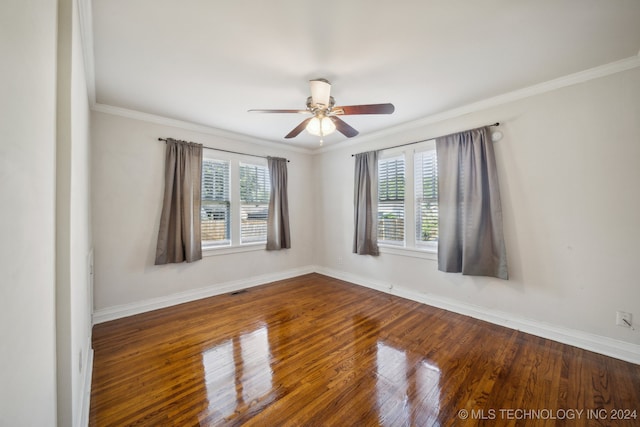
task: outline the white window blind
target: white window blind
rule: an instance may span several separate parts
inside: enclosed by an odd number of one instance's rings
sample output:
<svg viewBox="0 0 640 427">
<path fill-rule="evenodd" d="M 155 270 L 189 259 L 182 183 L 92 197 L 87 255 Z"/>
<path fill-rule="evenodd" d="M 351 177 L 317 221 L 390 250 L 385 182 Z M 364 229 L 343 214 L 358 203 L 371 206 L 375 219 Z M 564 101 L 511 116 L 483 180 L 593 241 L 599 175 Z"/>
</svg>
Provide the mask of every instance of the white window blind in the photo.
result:
<svg viewBox="0 0 640 427">
<path fill-rule="evenodd" d="M 270 180 L 268 168 L 265 166 L 240 163 L 240 187 L 241 243 L 266 242 L 268 209 L 270 194 Z"/>
<path fill-rule="evenodd" d="M 428 246 L 432 245 L 438 241 L 438 187 L 437 158 L 435 149 L 419 152 L 414 155 L 415 192 L 416 228 L 416 245 Z"/>
<path fill-rule="evenodd" d="M 378 240 L 383 243 L 400 245 L 404 243 L 404 225 L 405 213 L 404 208 L 405 186 L 405 161 L 403 156 L 397 156 L 395 157 L 380 159 L 378 162 Z"/>
<path fill-rule="evenodd" d="M 201 213 L 201 225 L 202 243 L 203 247 L 207 247 L 227 245 L 231 244 L 230 233 L 230 193 L 229 186 L 230 162 L 210 159 L 203 159 L 202 172 Z"/>
</svg>

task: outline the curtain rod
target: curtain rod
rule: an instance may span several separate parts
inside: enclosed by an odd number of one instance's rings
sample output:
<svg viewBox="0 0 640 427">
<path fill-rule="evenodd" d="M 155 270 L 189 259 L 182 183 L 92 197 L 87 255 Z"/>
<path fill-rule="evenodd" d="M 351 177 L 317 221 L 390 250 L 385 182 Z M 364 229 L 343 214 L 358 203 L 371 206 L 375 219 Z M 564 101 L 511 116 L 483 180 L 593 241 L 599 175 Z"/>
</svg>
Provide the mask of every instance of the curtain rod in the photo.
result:
<svg viewBox="0 0 640 427">
<path fill-rule="evenodd" d="M 462 131 L 458 132 L 454 132 L 449 134 L 434 137 L 422 140 L 406 143 L 393 146 L 389 147 L 385 147 L 375 151 L 379 151 L 386 150 L 396 148 L 404 146 L 411 145 L 415 144 L 432 140 L 437 138 L 441 138 L 452 135 L 457 133 L 464 132 Z M 486 127 L 500 126 L 500 122 L 495 123 L 488 125 L 483 126 Z M 352 157 L 356 155 L 357 154 L 351 154 Z M 363 154 L 361 153 L 356 153 L 359 154 Z"/>
<path fill-rule="evenodd" d="M 203 148 L 218 151 L 242 155 L 255 157 L 268 159 L 271 156 L 265 156 L 246 153 L 228 150 L 211 147 L 203 145 Z M 158 138 L 158 141 L 162 141 L 167 142 L 167 138 Z M 177 140 L 175 141 L 182 142 L 189 142 L 191 141 Z M 288 162 L 290 162 L 290 160 L 288 159 L 284 159 Z"/>
</svg>

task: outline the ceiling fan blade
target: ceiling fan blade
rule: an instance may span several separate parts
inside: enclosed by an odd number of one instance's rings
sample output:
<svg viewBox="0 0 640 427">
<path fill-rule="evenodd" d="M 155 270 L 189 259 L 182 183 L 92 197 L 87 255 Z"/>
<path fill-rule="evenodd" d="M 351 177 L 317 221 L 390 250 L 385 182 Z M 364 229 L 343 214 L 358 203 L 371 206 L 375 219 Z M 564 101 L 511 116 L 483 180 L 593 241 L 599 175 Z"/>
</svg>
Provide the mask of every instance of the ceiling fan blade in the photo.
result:
<svg viewBox="0 0 640 427">
<path fill-rule="evenodd" d="M 333 108 L 332 111 L 333 114 L 342 115 L 351 115 L 374 114 L 392 114 L 395 110 L 394 104 L 389 103 L 382 104 L 357 105 L 349 106 L 338 106 Z"/>
<path fill-rule="evenodd" d="M 336 126 L 336 129 L 340 132 L 346 136 L 350 138 L 356 136 L 359 132 L 341 119 L 335 116 L 329 116 L 329 117 Z"/>
<path fill-rule="evenodd" d="M 249 112 L 262 113 L 299 113 L 301 114 L 310 113 L 310 111 L 306 110 L 282 109 L 251 109 L 247 111 Z"/>
<path fill-rule="evenodd" d="M 301 123 L 290 132 L 283 138 L 288 139 L 293 138 L 300 134 L 306 127 L 310 121 L 313 117 L 310 117 L 301 122 Z"/>
<path fill-rule="evenodd" d="M 316 79 L 314 80 L 310 80 L 310 90 L 313 102 L 316 105 L 321 105 L 328 108 L 330 101 L 330 96 L 331 84 L 325 79 Z"/>
</svg>

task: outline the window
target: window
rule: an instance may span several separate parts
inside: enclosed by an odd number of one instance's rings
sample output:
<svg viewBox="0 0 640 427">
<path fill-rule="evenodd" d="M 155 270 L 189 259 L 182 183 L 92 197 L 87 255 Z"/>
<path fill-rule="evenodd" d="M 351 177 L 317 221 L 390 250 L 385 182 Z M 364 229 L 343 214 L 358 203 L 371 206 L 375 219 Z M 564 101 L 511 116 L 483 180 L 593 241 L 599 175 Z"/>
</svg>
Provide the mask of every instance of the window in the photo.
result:
<svg viewBox="0 0 640 427">
<path fill-rule="evenodd" d="M 204 158 L 202 168 L 201 213 L 201 237 L 203 247 L 207 247 L 227 245 L 231 244 L 230 229 L 231 208 L 229 187 L 230 181 L 230 161 L 224 161 Z"/>
<path fill-rule="evenodd" d="M 402 249 L 407 256 L 432 257 L 424 254 L 437 250 L 438 234 L 438 195 L 437 158 L 434 140 L 383 152 L 378 161 L 378 243 L 389 252 L 399 254 L 398 249 Z"/>
<path fill-rule="evenodd" d="M 437 158 L 435 150 L 428 150 L 420 152 L 414 154 L 415 187 L 414 188 L 415 196 L 416 246 L 428 246 L 433 244 L 438 241 L 438 195 Z"/>
<path fill-rule="evenodd" d="M 241 225 L 240 236 L 241 243 L 262 242 L 266 242 L 268 208 L 270 196 L 270 179 L 267 167 L 258 165 L 240 163 L 240 207 Z"/>
<path fill-rule="evenodd" d="M 380 159 L 378 163 L 378 240 L 383 243 L 400 245 L 404 245 L 404 230 L 405 208 L 404 202 L 405 194 L 405 161 L 404 156 L 398 156 L 394 157 Z"/>
<path fill-rule="evenodd" d="M 201 206 L 201 222 L 202 248 L 210 255 L 241 251 L 241 252 L 259 249 L 258 244 L 266 242 L 268 210 L 270 195 L 270 179 L 266 160 L 258 159 L 237 154 L 218 152 L 214 150 L 203 151 Z M 228 251 L 220 250 L 227 247 Z"/>
</svg>

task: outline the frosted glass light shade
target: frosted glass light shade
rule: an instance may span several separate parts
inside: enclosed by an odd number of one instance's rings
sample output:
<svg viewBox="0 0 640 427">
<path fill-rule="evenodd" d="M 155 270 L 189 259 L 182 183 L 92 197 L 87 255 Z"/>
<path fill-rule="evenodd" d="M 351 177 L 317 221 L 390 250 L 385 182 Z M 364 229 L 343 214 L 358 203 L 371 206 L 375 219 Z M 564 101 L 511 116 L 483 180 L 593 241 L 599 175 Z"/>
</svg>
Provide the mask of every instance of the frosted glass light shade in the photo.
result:
<svg viewBox="0 0 640 427">
<path fill-rule="evenodd" d="M 321 118 L 313 117 L 307 126 L 306 129 L 310 134 L 318 136 L 325 136 L 330 134 L 334 132 L 336 128 L 335 124 L 329 118 L 325 117 Z"/>
<path fill-rule="evenodd" d="M 325 80 L 320 79 L 318 80 L 310 80 L 310 89 L 312 97 L 313 102 L 317 105 L 319 104 L 325 107 L 328 107 L 330 102 L 330 93 L 331 85 Z"/>
</svg>

